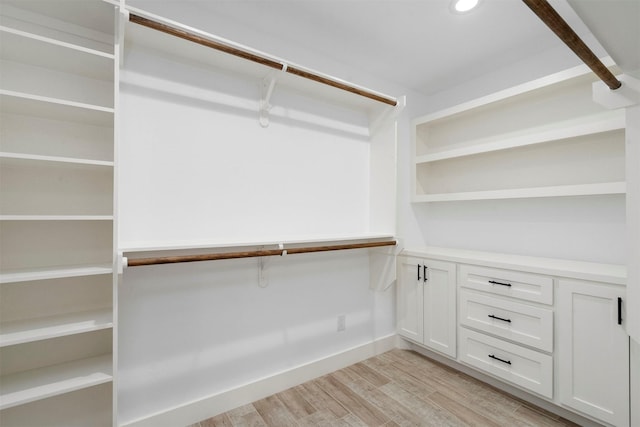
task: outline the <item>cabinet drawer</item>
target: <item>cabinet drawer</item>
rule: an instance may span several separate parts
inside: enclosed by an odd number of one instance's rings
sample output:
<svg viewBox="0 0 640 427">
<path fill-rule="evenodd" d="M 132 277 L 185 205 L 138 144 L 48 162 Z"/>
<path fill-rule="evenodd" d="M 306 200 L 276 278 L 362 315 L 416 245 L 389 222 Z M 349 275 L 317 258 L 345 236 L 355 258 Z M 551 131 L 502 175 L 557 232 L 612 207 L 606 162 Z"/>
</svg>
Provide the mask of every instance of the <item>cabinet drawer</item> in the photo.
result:
<svg viewBox="0 0 640 427">
<path fill-rule="evenodd" d="M 553 350 L 553 310 L 532 306 L 512 301 L 497 298 L 487 295 L 480 294 L 462 289 L 460 295 L 460 323 L 464 325 L 549 352 Z"/>
<path fill-rule="evenodd" d="M 465 287 L 495 294 L 508 296 L 519 299 L 552 305 L 553 301 L 553 279 L 550 277 L 534 274 L 515 271 L 467 265 L 460 265 L 460 285 Z"/>
<path fill-rule="evenodd" d="M 553 362 L 551 356 L 510 343 L 461 327 L 459 332 L 460 342 L 459 354 L 461 361 L 486 372 L 543 396 L 551 399 L 553 394 Z"/>
</svg>

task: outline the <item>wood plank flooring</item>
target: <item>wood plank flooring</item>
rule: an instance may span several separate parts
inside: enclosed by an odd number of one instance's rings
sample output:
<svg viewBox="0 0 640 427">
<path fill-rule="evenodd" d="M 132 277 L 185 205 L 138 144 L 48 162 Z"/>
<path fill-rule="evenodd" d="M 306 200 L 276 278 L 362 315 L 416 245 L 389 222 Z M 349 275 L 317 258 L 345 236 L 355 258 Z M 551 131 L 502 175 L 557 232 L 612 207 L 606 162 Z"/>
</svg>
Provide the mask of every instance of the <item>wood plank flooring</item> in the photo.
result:
<svg viewBox="0 0 640 427">
<path fill-rule="evenodd" d="M 543 427 L 578 426 L 573 423 L 518 399 L 446 366 L 440 364 L 411 351 L 396 349 L 252 403 L 195 424 L 189 427 L 254 427 L 323 426 L 332 427 L 365 426 L 420 426 Z"/>
</svg>

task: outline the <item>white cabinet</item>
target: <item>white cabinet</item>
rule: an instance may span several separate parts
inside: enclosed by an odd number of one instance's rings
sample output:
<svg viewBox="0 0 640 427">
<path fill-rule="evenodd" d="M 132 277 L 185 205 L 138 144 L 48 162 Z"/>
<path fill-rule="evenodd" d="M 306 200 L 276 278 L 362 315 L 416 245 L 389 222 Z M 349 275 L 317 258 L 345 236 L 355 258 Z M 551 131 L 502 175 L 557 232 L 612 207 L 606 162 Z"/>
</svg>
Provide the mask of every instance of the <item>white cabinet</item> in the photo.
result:
<svg viewBox="0 0 640 427">
<path fill-rule="evenodd" d="M 624 330 L 624 315 L 620 299 L 624 294 L 624 287 L 561 278 L 558 289 L 559 373 L 560 400 L 562 404 L 615 426 L 620 427 L 629 426 L 629 339 Z"/>
<path fill-rule="evenodd" d="M 460 360 L 476 368 L 545 397 L 551 398 L 553 394 L 553 359 L 551 355 L 532 350 L 518 345 L 464 328 L 460 328 Z"/>
<path fill-rule="evenodd" d="M 506 339 L 511 340 L 519 344 L 527 345 L 550 353 L 553 349 L 553 311 L 547 307 L 541 307 L 525 304 L 502 298 L 498 298 L 464 289 L 459 290 L 460 324 Z"/>
<path fill-rule="evenodd" d="M 114 110 L 116 62 L 114 44 L 114 6 L 98 0 L 84 1 L 81 8 L 67 1 L 32 2 L 0 0 L 0 230 L 0 416 L 3 424 L 14 426 L 63 425 L 68 426 L 112 425 L 113 333 L 114 187 Z"/>
<path fill-rule="evenodd" d="M 553 347 L 554 335 L 553 310 L 550 306 L 553 302 L 553 281 L 551 277 L 519 271 L 464 264 L 458 266 L 459 272 L 459 309 L 460 361 L 547 398 L 553 399 Z"/>
<path fill-rule="evenodd" d="M 408 257 L 398 257 L 398 333 L 431 349 L 452 357 L 456 357 L 456 295 L 455 264 L 441 261 Z"/>
<path fill-rule="evenodd" d="M 406 250 L 398 258 L 398 333 L 423 347 L 450 355 L 460 364 L 529 392 L 538 398 L 595 421 L 617 427 L 630 427 L 629 338 L 624 330 L 625 312 L 624 296 L 627 278 L 625 266 L 443 248 L 429 248 L 423 251 Z M 445 351 L 452 346 L 440 344 L 453 335 L 444 333 L 453 325 L 457 326 L 457 350 L 452 354 Z M 457 321 L 446 317 L 457 309 Z M 457 290 L 451 291 L 451 285 L 456 282 Z"/>
<path fill-rule="evenodd" d="M 397 327 L 398 333 L 402 336 L 417 342 L 422 343 L 423 339 L 423 294 L 422 267 L 421 260 L 417 258 L 407 257 L 398 257 L 397 264 Z"/>
<path fill-rule="evenodd" d="M 432 114 L 414 119 L 412 200 L 416 202 L 541 197 L 625 193 L 625 154 L 624 137 L 625 121 L 623 111 L 609 111 L 591 101 L 591 85 L 595 78 L 586 67 L 579 67 Z"/>
</svg>

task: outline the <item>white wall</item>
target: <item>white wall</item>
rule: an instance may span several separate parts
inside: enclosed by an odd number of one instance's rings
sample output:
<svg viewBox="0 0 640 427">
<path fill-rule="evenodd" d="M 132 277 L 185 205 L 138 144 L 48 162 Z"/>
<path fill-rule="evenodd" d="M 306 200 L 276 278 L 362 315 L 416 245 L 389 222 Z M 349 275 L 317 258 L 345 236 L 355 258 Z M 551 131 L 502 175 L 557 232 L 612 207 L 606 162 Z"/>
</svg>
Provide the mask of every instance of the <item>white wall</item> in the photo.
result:
<svg viewBox="0 0 640 427">
<path fill-rule="evenodd" d="M 368 118 L 363 113 L 325 104 L 277 87 L 272 100 L 274 111 L 268 129 L 258 125 L 259 82 L 194 63 L 183 63 L 169 55 L 130 44 L 126 45 L 120 99 L 122 123 L 119 157 L 119 246 L 176 244 L 186 240 L 227 241 L 254 241 L 345 234 L 361 234 L 371 230 L 369 220 L 382 221 L 370 214 L 370 144 L 367 132 Z M 125 269 L 119 290 L 118 389 L 119 423 L 131 423 L 360 346 L 395 333 L 394 287 L 386 291 L 370 290 L 369 259 L 366 250 L 334 253 L 300 255 L 266 259 L 267 288 L 260 288 L 258 259 L 223 261 Z M 314 56 L 314 64 L 304 62 L 309 53 L 288 41 L 271 40 L 285 58 L 397 96 L 407 93 L 403 87 L 376 79 L 347 66 Z M 156 3 L 153 12 L 215 33 L 216 17 L 200 15 L 192 4 L 177 8 L 172 2 Z M 260 47 L 266 38 L 244 27 L 242 43 Z M 409 141 L 407 112 L 401 118 L 400 138 Z M 346 331 L 337 332 L 337 317 L 346 316 Z M 222 28 L 235 28 L 223 22 Z"/>
<path fill-rule="evenodd" d="M 125 55 L 125 66 L 121 74 L 121 106 L 123 129 L 120 159 L 120 244 L 125 247 L 146 245 L 178 240 L 241 241 L 264 241 L 302 235 L 361 234 L 367 232 L 369 193 L 369 146 L 366 114 L 311 102 L 277 87 L 271 102 L 282 108 L 274 108 L 269 127 L 263 129 L 258 122 L 259 80 L 248 79 L 196 65 L 180 64 L 178 58 L 162 58 L 159 53 L 139 47 L 127 47 Z"/>
<path fill-rule="evenodd" d="M 126 270 L 120 294 L 119 399 L 120 422 L 125 423 L 181 405 L 190 403 L 329 356 L 393 333 L 392 293 L 373 293 L 369 288 L 367 252 L 359 251 L 347 253 L 331 253 L 270 258 L 267 262 L 268 287 L 258 287 L 257 259 L 234 260 L 130 269 Z M 346 315 L 346 331 L 337 332 L 337 319 L 339 315 Z"/>
</svg>

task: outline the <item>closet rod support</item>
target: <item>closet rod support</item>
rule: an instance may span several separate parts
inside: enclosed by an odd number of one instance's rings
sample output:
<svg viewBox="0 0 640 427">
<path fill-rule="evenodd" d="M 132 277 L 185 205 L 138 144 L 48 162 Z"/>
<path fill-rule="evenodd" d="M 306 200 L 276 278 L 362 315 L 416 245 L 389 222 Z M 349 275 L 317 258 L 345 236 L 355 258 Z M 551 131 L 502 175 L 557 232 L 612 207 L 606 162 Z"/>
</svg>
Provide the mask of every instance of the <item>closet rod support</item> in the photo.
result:
<svg viewBox="0 0 640 427">
<path fill-rule="evenodd" d="M 265 128 L 269 126 L 269 113 L 272 107 L 270 100 L 274 90 L 277 80 L 276 72 L 274 70 L 262 80 L 261 95 L 260 105 L 259 112 L 259 122 L 261 127 Z M 286 70 L 287 66 L 286 64 L 283 64 L 283 70 Z"/>
</svg>

